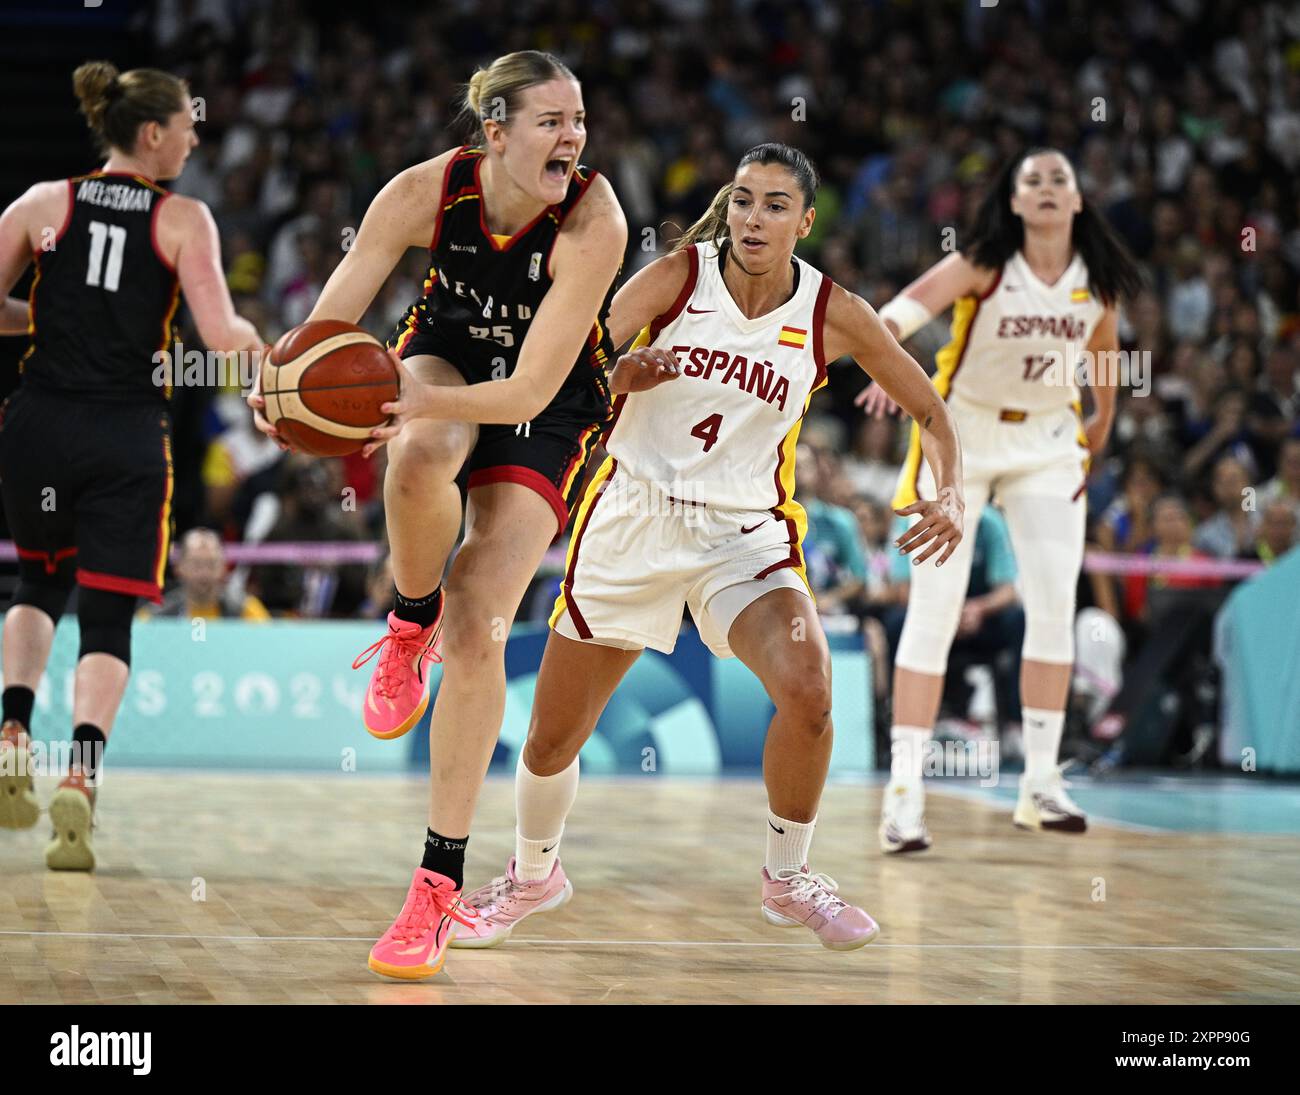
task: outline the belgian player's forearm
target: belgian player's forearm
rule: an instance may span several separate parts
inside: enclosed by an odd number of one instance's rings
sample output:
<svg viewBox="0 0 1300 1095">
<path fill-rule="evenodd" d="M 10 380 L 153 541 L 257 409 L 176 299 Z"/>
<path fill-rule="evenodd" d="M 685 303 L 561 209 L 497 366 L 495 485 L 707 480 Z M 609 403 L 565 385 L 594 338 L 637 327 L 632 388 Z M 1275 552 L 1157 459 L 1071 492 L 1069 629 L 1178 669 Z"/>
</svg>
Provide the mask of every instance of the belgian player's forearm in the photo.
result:
<svg viewBox="0 0 1300 1095">
<path fill-rule="evenodd" d="M 226 324 L 219 330 L 211 331 L 200 328 L 199 333 L 205 344 L 211 350 L 224 353 L 261 350 L 264 344 L 258 332 L 251 322 L 233 313 Z"/>
<path fill-rule="evenodd" d="M 24 298 L 6 297 L 0 310 L 0 334 L 7 335 L 14 335 L 27 334 L 29 327 L 29 316 L 28 303 Z"/>
<path fill-rule="evenodd" d="M 542 413 L 556 393 L 541 389 L 534 379 L 526 375 L 517 374 L 505 379 L 463 386 L 437 386 L 435 396 L 436 402 L 427 416 L 440 419 L 487 424 L 519 424 L 528 422 Z"/>
</svg>

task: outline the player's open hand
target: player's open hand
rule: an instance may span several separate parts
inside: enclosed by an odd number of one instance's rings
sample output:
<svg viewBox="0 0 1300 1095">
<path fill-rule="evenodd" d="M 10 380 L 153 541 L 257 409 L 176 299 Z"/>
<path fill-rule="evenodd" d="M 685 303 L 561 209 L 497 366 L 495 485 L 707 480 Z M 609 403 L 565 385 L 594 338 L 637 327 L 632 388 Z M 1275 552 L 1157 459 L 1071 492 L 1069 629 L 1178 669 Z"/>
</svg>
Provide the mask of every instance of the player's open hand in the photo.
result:
<svg viewBox="0 0 1300 1095">
<path fill-rule="evenodd" d="M 648 390 L 664 382 L 677 378 L 682 371 L 675 355 L 667 350 L 645 346 L 620 356 L 610 377 L 610 391 L 616 395 Z"/>
<path fill-rule="evenodd" d="M 273 440 L 283 450 L 288 450 L 290 446 L 281 437 L 265 416 L 265 400 L 261 393 L 262 387 L 260 359 L 254 371 L 254 381 L 252 389 L 246 400 L 253 413 L 253 419 L 256 429 Z M 271 348 L 268 344 L 262 348 L 261 353 L 263 358 L 270 353 Z"/>
<path fill-rule="evenodd" d="M 890 397 L 879 383 L 873 381 L 869 386 L 861 391 L 854 399 L 855 405 L 863 408 L 866 415 L 870 417 L 880 417 L 897 414 L 900 409 L 898 403 Z"/>
<path fill-rule="evenodd" d="M 936 566 L 941 566 L 949 558 L 963 537 L 964 502 L 955 492 L 945 491 L 941 501 L 918 501 L 893 511 L 900 516 L 922 515 L 920 519 L 894 541 L 904 555 L 925 547 L 924 551 L 913 559 L 913 564 L 918 565 L 938 552 L 943 552 L 936 561 Z"/>
<path fill-rule="evenodd" d="M 436 386 L 419 381 L 409 372 L 396 352 L 389 348 L 388 352 L 395 365 L 399 380 L 399 392 L 396 400 L 381 404 L 380 411 L 390 416 L 388 423 L 370 430 L 372 440 L 362 448 L 362 456 L 369 457 L 382 445 L 396 437 L 407 423 L 413 419 L 431 417 L 436 401 Z"/>
</svg>

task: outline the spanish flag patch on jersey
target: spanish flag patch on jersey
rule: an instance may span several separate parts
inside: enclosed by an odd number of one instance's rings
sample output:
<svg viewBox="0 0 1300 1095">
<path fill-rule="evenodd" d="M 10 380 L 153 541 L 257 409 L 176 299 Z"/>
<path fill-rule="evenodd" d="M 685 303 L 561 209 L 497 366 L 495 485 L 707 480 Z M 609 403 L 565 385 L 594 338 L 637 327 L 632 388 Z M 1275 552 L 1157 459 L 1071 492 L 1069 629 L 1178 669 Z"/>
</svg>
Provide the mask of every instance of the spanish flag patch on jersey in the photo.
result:
<svg viewBox="0 0 1300 1095">
<path fill-rule="evenodd" d="M 779 332 L 778 345 L 786 347 L 802 349 L 806 346 L 807 330 L 795 328 L 788 326 L 783 326 Z"/>
<path fill-rule="evenodd" d="M 1091 295 L 1088 288 L 1084 287 L 1072 290 L 1070 298 L 1071 303 L 1085 303 L 1091 300 Z"/>
</svg>

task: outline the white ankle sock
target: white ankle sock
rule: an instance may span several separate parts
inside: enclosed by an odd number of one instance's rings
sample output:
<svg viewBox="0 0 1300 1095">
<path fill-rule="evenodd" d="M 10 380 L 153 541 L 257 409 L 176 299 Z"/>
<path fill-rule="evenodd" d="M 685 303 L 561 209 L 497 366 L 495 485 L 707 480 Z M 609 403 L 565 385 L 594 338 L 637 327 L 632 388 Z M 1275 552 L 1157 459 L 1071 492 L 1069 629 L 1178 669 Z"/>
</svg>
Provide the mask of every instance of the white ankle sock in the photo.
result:
<svg viewBox="0 0 1300 1095">
<path fill-rule="evenodd" d="M 551 776 L 538 776 L 527 768 L 521 751 L 517 765 L 515 790 L 517 823 L 515 874 L 520 881 L 538 881 L 548 877 L 556 860 L 566 817 L 576 797 L 580 769 L 578 757 L 562 771 Z"/>
<path fill-rule="evenodd" d="M 1026 707 L 1022 709 L 1023 740 L 1025 755 L 1025 778 L 1031 780 L 1049 776 L 1058 759 L 1064 724 L 1064 712 Z"/>
<path fill-rule="evenodd" d="M 776 872 L 781 869 L 801 870 L 807 864 L 817 818 L 804 824 L 781 818 L 769 809 L 766 850 L 766 866 L 769 876 L 775 878 Z"/>
<path fill-rule="evenodd" d="M 891 769 L 890 782 L 913 786 L 921 783 L 926 744 L 932 739 L 932 730 L 924 727 L 896 724 L 891 729 Z"/>
</svg>

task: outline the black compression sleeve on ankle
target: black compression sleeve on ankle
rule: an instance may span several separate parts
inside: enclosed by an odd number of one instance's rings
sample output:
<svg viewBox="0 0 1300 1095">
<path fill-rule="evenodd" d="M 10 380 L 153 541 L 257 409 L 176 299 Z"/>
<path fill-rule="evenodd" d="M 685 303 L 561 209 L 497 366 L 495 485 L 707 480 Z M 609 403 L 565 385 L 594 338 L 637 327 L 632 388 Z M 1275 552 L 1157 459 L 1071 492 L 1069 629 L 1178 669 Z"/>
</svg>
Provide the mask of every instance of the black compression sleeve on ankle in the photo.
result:
<svg viewBox="0 0 1300 1095">
<path fill-rule="evenodd" d="M 30 734 L 31 720 L 34 703 L 34 691 L 24 686 L 15 685 L 4 688 L 2 701 L 3 713 L 1 721 L 7 722 L 11 720 L 18 721 Z"/>
<path fill-rule="evenodd" d="M 433 592 L 419 599 L 407 598 L 394 586 L 394 611 L 397 617 L 404 622 L 417 624 L 422 628 L 427 628 L 436 622 L 442 605 L 442 590 L 440 584 Z"/>
<path fill-rule="evenodd" d="M 71 767 L 80 769 L 85 775 L 88 781 L 95 781 L 98 776 L 106 743 L 106 736 L 100 728 L 88 723 L 82 723 L 75 728 L 73 736 L 74 750 L 72 756 Z"/>
<path fill-rule="evenodd" d="M 444 876 L 452 880 L 458 890 L 462 887 L 465 850 L 468 836 L 453 839 L 444 837 L 428 828 L 422 864 L 422 868 Z"/>
</svg>

